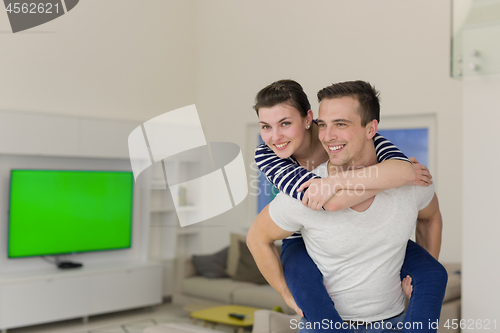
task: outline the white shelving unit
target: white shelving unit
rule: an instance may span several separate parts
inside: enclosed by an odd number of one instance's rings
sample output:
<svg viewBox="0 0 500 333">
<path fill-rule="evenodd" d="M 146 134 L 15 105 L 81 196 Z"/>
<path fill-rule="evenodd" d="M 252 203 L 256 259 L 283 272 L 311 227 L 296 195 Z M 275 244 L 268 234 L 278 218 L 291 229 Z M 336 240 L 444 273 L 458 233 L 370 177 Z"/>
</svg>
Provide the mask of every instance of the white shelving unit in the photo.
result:
<svg viewBox="0 0 500 333">
<path fill-rule="evenodd" d="M 190 188 L 185 188 L 185 199 L 178 196 L 173 197 L 169 189 L 161 188 L 166 186 L 162 163 L 157 163 L 152 167 L 151 178 L 150 201 L 149 211 L 150 239 L 150 257 L 158 260 L 167 261 L 172 261 L 176 258 L 191 255 L 199 250 L 201 228 L 194 226 L 180 227 L 178 216 L 181 214 L 190 214 L 194 215 L 198 214 L 200 210 L 200 206 L 195 204 L 200 202 L 196 195 L 196 189 Z M 201 163 L 197 156 L 183 156 L 181 160 L 169 161 L 165 163 L 165 168 L 172 183 L 179 179 L 188 180 L 199 174 L 201 169 Z M 176 210 L 174 203 L 174 199 L 179 203 Z"/>
<path fill-rule="evenodd" d="M 172 296 L 176 285 L 175 278 L 179 274 L 175 274 L 175 270 L 180 268 L 179 263 L 187 257 L 200 251 L 200 243 L 203 230 L 197 224 L 183 227 L 180 226 L 179 218 L 196 218 L 201 211 L 200 199 L 198 196 L 199 190 L 188 185 L 184 186 L 184 195 L 182 199 L 176 192 L 173 196 L 165 180 L 165 171 L 170 184 L 179 184 L 201 176 L 203 165 L 202 157 L 188 151 L 172 159 L 156 163 L 152 166 L 148 176 L 150 184 L 145 186 L 149 189 L 147 194 L 149 211 L 147 217 L 149 228 L 149 258 L 162 262 L 166 273 L 166 281 L 175 281 L 164 286 L 164 296 Z"/>
<path fill-rule="evenodd" d="M 167 288 L 173 285 L 173 280 L 166 277 L 165 266 L 151 258 L 149 251 L 150 230 L 155 231 L 149 224 L 151 199 L 157 196 L 135 186 L 134 201 L 132 244 L 131 249 L 76 254 L 69 259 L 84 263 L 83 268 L 71 270 L 60 270 L 38 258 L 7 259 L 7 237 L 0 238 L 0 331 L 5 332 L 10 328 L 25 326 L 81 317 L 86 318 L 91 315 L 160 304 Z M 137 122 L 24 112 L 0 111 L 0 188 L 6 189 L 0 192 L 0 232 L 5 235 L 8 225 L 9 180 L 11 168 L 23 168 L 106 170 L 131 171 L 128 153 L 128 134 L 141 123 Z M 164 204 L 156 206 L 159 214 L 175 216 L 175 211 Z M 175 247 L 171 254 L 175 257 Z"/>
</svg>

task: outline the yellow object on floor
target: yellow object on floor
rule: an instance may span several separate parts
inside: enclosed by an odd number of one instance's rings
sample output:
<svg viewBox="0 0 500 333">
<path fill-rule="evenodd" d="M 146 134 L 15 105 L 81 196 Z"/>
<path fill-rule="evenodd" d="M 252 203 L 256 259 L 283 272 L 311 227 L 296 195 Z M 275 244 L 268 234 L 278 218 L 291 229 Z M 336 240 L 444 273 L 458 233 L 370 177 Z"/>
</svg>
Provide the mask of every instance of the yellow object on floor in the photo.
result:
<svg viewBox="0 0 500 333">
<path fill-rule="evenodd" d="M 254 320 L 254 312 L 261 309 L 251 307 L 232 305 L 226 306 L 219 306 L 197 311 L 190 313 L 190 317 L 192 317 L 195 321 L 198 319 L 203 320 L 205 324 L 222 324 L 240 328 L 239 332 L 243 332 L 243 327 L 249 327 L 253 326 Z M 233 318 L 228 315 L 231 313 L 246 315 L 246 318 L 242 319 Z"/>
<path fill-rule="evenodd" d="M 279 306 L 273 306 L 275 307 L 271 310 L 273 311 L 281 313 L 284 313 L 283 309 Z"/>
</svg>

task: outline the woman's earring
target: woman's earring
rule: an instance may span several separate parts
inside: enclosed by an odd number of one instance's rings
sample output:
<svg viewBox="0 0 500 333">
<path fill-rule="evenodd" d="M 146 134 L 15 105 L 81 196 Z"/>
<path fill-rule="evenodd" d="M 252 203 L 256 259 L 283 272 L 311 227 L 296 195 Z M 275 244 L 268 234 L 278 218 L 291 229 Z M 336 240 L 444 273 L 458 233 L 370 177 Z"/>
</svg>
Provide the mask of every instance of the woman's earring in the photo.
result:
<svg viewBox="0 0 500 333">
<path fill-rule="evenodd" d="M 309 123 L 306 128 L 307 129 L 311 128 L 310 127 Z"/>
</svg>

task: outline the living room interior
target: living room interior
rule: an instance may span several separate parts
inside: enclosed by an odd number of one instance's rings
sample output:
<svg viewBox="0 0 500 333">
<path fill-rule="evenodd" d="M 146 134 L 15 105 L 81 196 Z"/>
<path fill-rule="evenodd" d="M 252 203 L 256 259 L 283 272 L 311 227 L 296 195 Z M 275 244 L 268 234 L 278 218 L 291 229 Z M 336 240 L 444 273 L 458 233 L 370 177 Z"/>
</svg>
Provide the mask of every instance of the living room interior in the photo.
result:
<svg viewBox="0 0 500 333">
<path fill-rule="evenodd" d="M 493 211 L 499 179 L 495 175 L 499 160 L 494 135 L 500 116 L 498 94 L 500 83 L 497 44 L 489 42 L 500 33 L 500 0 L 440 1 L 358 0 L 307 1 L 153 0 L 139 2 L 131 0 L 85 0 L 63 16 L 28 30 L 12 34 L 7 13 L 0 14 L 0 74 L 0 225 L 2 232 L 0 251 L 0 329 L 8 333 L 47 332 L 204 332 L 203 315 L 195 325 L 189 315 L 214 306 L 237 305 L 269 310 L 255 315 L 254 332 L 294 332 L 285 326 L 293 313 L 269 285 L 249 281 L 250 273 L 238 270 L 245 254 L 244 238 L 257 214 L 258 173 L 252 158 L 259 134 L 258 119 L 252 108 L 257 91 L 274 81 L 286 78 L 297 80 L 308 95 L 316 118 L 318 114 L 317 90 L 338 81 L 364 80 L 374 84 L 381 94 L 381 130 L 427 128 L 428 166 L 433 178 L 444 222 L 440 262 L 446 265 L 450 279 L 443 309 L 448 303 L 446 318 L 464 320 L 469 324 L 455 329 L 441 327 L 439 332 L 467 332 L 486 320 L 497 325 L 500 315 L 494 302 L 500 294 L 486 279 L 500 272 L 494 257 L 500 250 L 496 237 L 500 228 Z M 196 214 L 198 209 L 189 203 L 189 189 L 182 209 L 175 209 L 176 196 L 163 189 L 134 186 L 129 245 L 117 249 L 60 255 L 58 259 L 82 263 L 84 267 L 61 270 L 53 265 L 54 257 L 33 256 L 14 258 L 8 255 L 11 169 L 106 171 L 132 172 L 128 142 L 131 131 L 157 116 L 195 103 L 206 142 L 229 142 L 240 147 L 247 174 L 248 194 L 242 202 L 220 214 L 190 226 L 180 227 L 179 218 Z M 196 174 L 200 166 L 199 156 L 191 156 L 172 164 L 177 173 Z M 161 164 L 155 164 L 148 175 L 153 183 L 163 176 Z M 190 124 L 182 125 L 178 140 L 188 140 Z M 221 324 L 211 331 L 231 332 L 239 326 Z M 278 306 L 286 313 L 277 315 L 270 310 Z M 164 325 L 171 325 L 170 330 L 154 331 Z M 276 327 L 263 325 L 273 320 Z"/>
</svg>

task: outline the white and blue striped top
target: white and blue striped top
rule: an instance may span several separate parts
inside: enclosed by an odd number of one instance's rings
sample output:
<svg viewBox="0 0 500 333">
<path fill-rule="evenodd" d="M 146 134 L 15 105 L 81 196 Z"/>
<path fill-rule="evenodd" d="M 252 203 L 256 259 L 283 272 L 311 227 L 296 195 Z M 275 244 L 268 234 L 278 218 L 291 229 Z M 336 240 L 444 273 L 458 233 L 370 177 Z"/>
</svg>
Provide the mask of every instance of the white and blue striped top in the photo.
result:
<svg viewBox="0 0 500 333">
<path fill-rule="evenodd" d="M 305 191 L 299 192 L 296 191 L 302 184 L 311 179 L 321 178 L 315 174 L 300 166 L 296 160 L 292 157 L 284 159 L 278 157 L 271 148 L 264 144 L 260 144 L 255 151 L 255 160 L 258 167 L 265 175 L 268 180 L 280 191 L 298 200 L 302 200 Z M 410 162 L 406 156 L 393 144 L 383 136 L 378 133 L 373 137 L 378 163 L 390 159 L 396 159 Z M 288 237 L 291 238 L 300 236 L 300 232 Z"/>
</svg>

